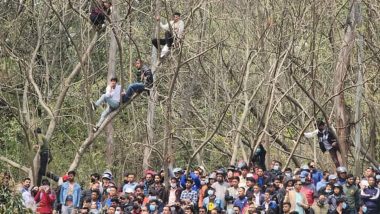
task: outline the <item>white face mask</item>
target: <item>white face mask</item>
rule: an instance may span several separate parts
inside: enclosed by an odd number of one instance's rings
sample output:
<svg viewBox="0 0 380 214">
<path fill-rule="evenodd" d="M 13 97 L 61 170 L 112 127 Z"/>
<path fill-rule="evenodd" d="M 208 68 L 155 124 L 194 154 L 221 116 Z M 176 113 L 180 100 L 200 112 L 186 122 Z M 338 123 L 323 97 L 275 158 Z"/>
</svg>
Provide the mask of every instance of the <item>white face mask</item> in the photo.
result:
<svg viewBox="0 0 380 214">
<path fill-rule="evenodd" d="M 208 190 L 208 192 L 207 192 L 209 196 L 213 195 L 214 191 L 213 193 L 213 190 Z"/>
<path fill-rule="evenodd" d="M 274 164 L 273 169 L 277 171 L 278 170 L 280 169 L 280 166 L 276 165 L 275 166 Z"/>
<path fill-rule="evenodd" d="M 171 187 L 173 188 L 177 187 L 177 184 L 175 183 L 170 183 Z"/>
</svg>

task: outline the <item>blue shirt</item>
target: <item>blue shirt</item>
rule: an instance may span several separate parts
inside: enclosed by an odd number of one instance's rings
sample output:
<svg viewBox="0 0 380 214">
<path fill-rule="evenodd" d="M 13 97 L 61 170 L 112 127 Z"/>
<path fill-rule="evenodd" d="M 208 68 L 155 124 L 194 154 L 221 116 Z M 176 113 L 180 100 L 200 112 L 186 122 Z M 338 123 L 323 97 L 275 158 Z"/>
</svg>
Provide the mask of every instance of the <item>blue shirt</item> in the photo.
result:
<svg viewBox="0 0 380 214">
<path fill-rule="evenodd" d="M 73 187 L 72 194 L 71 194 L 73 202 L 73 206 L 78 209 L 80 205 L 81 189 L 80 185 L 76 183 L 74 183 Z M 60 196 L 60 203 L 63 205 L 65 205 L 66 201 L 66 199 L 69 194 L 70 183 L 68 181 L 64 183 L 63 183 L 61 187 Z"/>
<path fill-rule="evenodd" d="M 243 197 L 243 198 L 238 197 L 234 202 L 234 206 L 238 206 L 240 208 L 240 212 L 241 214 L 244 207 L 245 207 L 248 201 L 247 197 Z"/>
</svg>

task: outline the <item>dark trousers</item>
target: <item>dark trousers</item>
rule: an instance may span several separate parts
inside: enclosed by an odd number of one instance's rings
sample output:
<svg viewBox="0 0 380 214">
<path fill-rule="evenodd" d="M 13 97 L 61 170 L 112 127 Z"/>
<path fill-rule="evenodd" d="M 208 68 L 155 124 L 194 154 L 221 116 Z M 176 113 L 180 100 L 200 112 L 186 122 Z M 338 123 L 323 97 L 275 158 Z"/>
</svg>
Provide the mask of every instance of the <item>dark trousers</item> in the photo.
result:
<svg viewBox="0 0 380 214">
<path fill-rule="evenodd" d="M 159 40 L 159 44 L 162 45 L 166 45 L 170 48 L 172 46 L 174 39 L 173 41 L 173 37 L 172 34 L 168 31 L 166 31 L 165 34 L 165 38 L 163 39 L 158 39 Z M 152 40 L 152 44 L 156 47 L 157 50 L 158 48 L 158 46 L 157 38 L 153 38 Z"/>
<path fill-rule="evenodd" d="M 49 159 L 49 152 L 45 151 L 47 152 L 44 152 L 40 153 L 40 167 L 38 172 L 37 185 L 39 186 L 41 185 L 42 177 L 42 176 L 46 175 L 46 170 L 48 165 Z"/>
<path fill-rule="evenodd" d="M 96 26 L 100 26 L 105 23 L 105 15 L 103 14 L 91 14 L 90 17 L 91 22 Z"/>
<path fill-rule="evenodd" d="M 338 151 L 337 149 L 333 148 L 329 150 L 330 155 L 332 160 L 334 163 L 336 167 L 336 168 L 340 166 L 340 165 L 337 153 Z"/>
<path fill-rule="evenodd" d="M 142 83 L 136 82 L 138 83 L 133 83 L 129 85 L 126 91 L 126 93 L 122 98 L 123 103 L 124 103 L 128 102 L 135 92 L 136 93 L 140 93 L 144 91 L 145 87 L 146 86 Z"/>
</svg>

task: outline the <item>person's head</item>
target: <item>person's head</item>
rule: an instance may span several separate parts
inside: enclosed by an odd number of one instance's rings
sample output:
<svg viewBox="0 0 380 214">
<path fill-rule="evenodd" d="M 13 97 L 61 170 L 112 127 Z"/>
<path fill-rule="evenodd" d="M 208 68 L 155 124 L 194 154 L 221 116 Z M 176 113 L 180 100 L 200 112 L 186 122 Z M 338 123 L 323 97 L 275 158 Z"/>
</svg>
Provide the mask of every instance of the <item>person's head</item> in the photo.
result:
<svg viewBox="0 0 380 214">
<path fill-rule="evenodd" d="M 336 171 L 339 178 L 344 179 L 348 178 L 347 177 L 347 171 L 346 167 L 341 166 L 339 167 L 338 167 Z"/>
<path fill-rule="evenodd" d="M 141 208 L 141 214 L 149 214 L 148 207 L 144 206 L 142 207 Z"/>
<path fill-rule="evenodd" d="M 170 180 L 170 184 L 171 188 L 177 188 L 178 184 L 178 181 L 176 177 L 172 177 Z"/>
<path fill-rule="evenodd" d="M 260 177 L 264 175 L 264 173 L 263 169 L 259 167 L 258 169 L 257 167 L 257 175 Z"/>
<path fill-rule="evenodd" d="M 252 214 L 256 211 L 256 207 L 254 203 L 250 202 L 252 203 L 249 203 L 248 212 L 248 214 Z"/>
<path fill-rule="evenodd" d="M 331 193 L 333 191 L 334 185 L 330 183 L 328 183 L 325 188 L 325 192 L 327 193 Z"/>
<path fill-rule="evenodd" d="M 97 173 L 93 173 L 90 175 L 91 183 L 93 183 L 98 182 L 100 179 L 100 175 Z"/>
<path fill-rule="evenodd" d="M 107 214 L 114 214 L 116 210 L 117 209 L 113 206 L 110 206 L 107 210 Z"/>
<path fill-rule="evenodd" d="M 188 188 L 188 190 L 192 188 L 193 184 L 193 180 L 190 178 L 189 177 L 186 181 L 186 185 L 185 186 L 187 190 Z"/>
<path fill-rule="evenodd" d="M 147 175 L 146 173 L 145 179 L 148 183 L 153 181 L 153 175 L 149 173 Z"/>
<path fill-rule="evenodd" d="M 222 183 L 224 181 L 224 177 L 223 173 L 219 172 L 216 173 L 216 178 L 217 182 Z"/>
<path fill-rule="evenodd" d="M 368 167 L 365 171 L 364 175 L 365 173 L 365 177 L 368 177 L 366 178 L 373 176 L 374 176 L 374 169 L 372 167 Z"/>
<path fill-rule="evenodd" d="M 217 209 L 215 209 L 215 208 L 211 210 L 210 214 L 218 214 L 219 213 Z"/>
<path fill-rule="evenodd" d="M 158 202 L 155 200 L 151 200 L 149 203 L 149 208 L 150 212 L 154 212 L 157 211 Z"/>
<path fill-rule="evenodd" d="M 245 188 L 244 187 L 240 187 L 238 190 L 238 196 L 241 198 L 245 197 Z"/>
<path fill-rule="evenodd" d="M 370 187 L 374 187 L 376 185 L 376 181 L 375 177 L 372 176 L 367 178 L 368 179 L 368 183 Z"/>
<path fill-rule="evenodd" d="M 193 213 L 193 208 L 190 206 L 186 206 L 184 209 L 184 213 L 187 214 L 193 214 L 194 212 Z"/>
<path fill-rule="evenodd" d="M 204 207 L 200 207 L 199 210 L 199 214 L 206 214 L 207 212 L 205 208 Z"/>
<path fill-rule="evenodd" d="M 9 184 L 11 177 L 10 173 L 6 172 L 0 174 L 1 184 L 4 186 L 9 186 Z"/>
<path fill-rule="evenodd" d="M 291 178 L 293 176 L 292 169 L 288 167 L 289 168 L 285 168 L 284 173 L 284 174 L 286 177 Z"/>
<path fill-rule="evenodd" d="M 302 184 L 301 180 L 296 180 L 294 186 L 294 188 L 298 193 L 301 189 L 303 184 Z"/>
<path fill-rule="evenodd" d="M 169 206 L 165 206 L 163 209 L 163 210 L 162 214 L 171 214 L 171 210 Z M 205 214 L 204 212 L 203 214 Z"/>
<path fill-rule="evenodd" d="M 256 183 L 253 187 L 254 194 L 255 192 L 256 194 L 260 192 L 260 186 L 257 184 Z"/>
<path fill-rule="evenodd" d="M 76 174 L 76 172 L 74 171 L 70 171 L 66 174 L 68 174 L 68 181 L 70 182 L 74 182 Z"/>
<path fill-rule="evenodd" d="M 328 178 L 329 183 L 332 183 L 333 184 L 337 182 L 337 176 L 335 175 L 329 175 Z"/>
<path fill-rule="evenodd" d="M 143 195 L 143 191 L 144 187 L 142 186 L 137 186 L 136 185 L 135 190 L 134 192 L 136 196 Z"/>
<path fill-rule="evenodd" d="M 109 0 L 102 0 L 103 8 L 105 9 L 109 9 L 112 5 L 111 1 Z"/>
<path fill-rule="evenodd" d="M 276 171 L 280 171 L 281 169 L 281 163 L 278 161 L 273 161 L 273 168 L 272 169 Z"/>
<path fill-rule="evenodd" d="M 44 186 L 50 186 L 50 183 L 48 179 L 42 179 L 41 184 Z"/>
<path fill-rule="evenodd" d="M 176 12 L 173 14 L 173 18 L 174 22 L 178 22 L 180 20 L 181 16 L 182 15 L 178 12 Z"/>
<path fill-rule="evenodd" d="M 115 213 L 122 213 L 123 210 L 122 209 L 120 206 L 117 206 L 115 210 Z"/>
<path fill-rule="evenodd" d="M 240 207 L 238 206 L 234 206 L 233 209 L 234 214 L 240 214 Z"/>
<path fill-rule="evenodd" d="M 326 196 L 322 194 L 321 194 L 318 199 L 318 203 L 317 201 L 318 205 L 325 205 L 326 203 Z"/>
<path fill-rule="evenodd" d="M 110 85 L 111 87 L 115 87 L 118 81 L 119 80 L 115 77 L 112 77 L 110 80 Z"/>
<path fill-rule="evenodd" d="M 280 177 L 276 177 L 274 180 L 273 184 L 274 184 L 275 189 L 279 189 L 281 184 L 281 180 Z"/>
<path fill-rule="evenodd" d="M 239 184 L 240 180 L 239 177 L 236 176 L 232 178 L 232 187 L 237 188 Z"/>
<path fill-rule="evenodd" d="M 317 126 L 319 131 L 323 131 L 325 128 L 325 122 L 324 121 L 320 119 L 321 120 L 317 121 Z"/>
<path fill-rule="evenodd" d="M 91 206 L 91 198 L 86 197 L 85 199 L 84 197 L 83 204 L 82 208 L 90 208 Z"/>
<path fill-rule="evenodd" d="M 246 185 L 248 188 L 253 187 L 253 186 L 255 183 L 255 181 L 253 177 L 247 177 L 246 181 Z"/>
<path fill-rule="evenodd" d="M 116 196 L 117 192 L 117 188 L 114 186 L 109 186 L 107 189 L 109 197 L 113 197 Z"/>
<path fill-rule="evenodd" d="M 100 190 L 92 190 L 91 193 L 91 200 L 96 201 L 99 199 L 100 192 L 98 191 Z"/>
<path fill-rule="evenodd" d="M 201 169 L 198 168 L 193 171 L 193 172 L 195 176 L 200 177 L 200 176 L 202 173 L 201 174 Z"/>
<path fill-rule="evenodd" d="M 336 195 L 340 195 L 342 192 L 342 186 L 339 184 L 335 184 L 333 190 L 334 194 Z"/>
<path fill-rule="evenodd" d="M 161 176 L 157 174 L 157 175 L 154 176 L 154 182 L 157 184 L 161 184 Z"/>
<path fill-rule="evenodd" d="M 268 190 L 264 193 L 264 197 L 265 201 L 270 201 L 271 197 L 270 193 Z"/>
<path fill-rule="evenodd" d="M 350 186 L 355 184 L 355 176 L 354 178 L 353 174 L 348 174 L 347 177 L 347 184 Z"/>
<path fill-rule="evenodd" d="M 283 210 L 282 208 L 283 212 L 283 213 L 287 213 L 290 212 L 291 208 L 291 206 L 290 202 L 284 202 L 283 205 Z"/>
<path fill-rule="evenodd" d="M 29 189 L 31 184 L 31 179 L 27 177 L 28 178 L 25 178 L 23 179 L 23 183 L 22 184 L 25 189 Z"/>
<path fill-rule="evenodd" d="M 135 60 L 134 66 L 138 69 L 140 69 L 142 67 L 143 63 L 143 61 L 142 60 L 138 58 L 138 59 Z"/>
<path fill-rule="evenodd" d="M 323 170 L 323 180 L 327 181 L 330 174 L 329 172 L 325 170 L 324 172 Z"/>
</svg>

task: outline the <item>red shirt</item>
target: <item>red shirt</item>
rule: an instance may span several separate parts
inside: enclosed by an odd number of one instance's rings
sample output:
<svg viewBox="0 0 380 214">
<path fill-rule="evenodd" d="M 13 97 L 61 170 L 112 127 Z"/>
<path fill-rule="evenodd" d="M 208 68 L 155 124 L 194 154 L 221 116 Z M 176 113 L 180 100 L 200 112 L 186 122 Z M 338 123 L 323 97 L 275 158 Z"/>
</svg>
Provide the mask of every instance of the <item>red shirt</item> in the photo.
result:
<svg viewBox="0 0 380 214">
<path fill-rule="evenodd" d="M 38 191 L 34 199 L 38 204 L 37 211 L 38 212 L 41 214 L 51 214 L 53 210 L 53 204 L 56 198 L 55 194 L 49 193 L 47 193 L 43 191 Z"/>
</svg>

